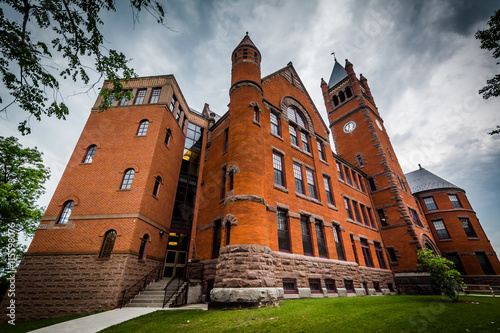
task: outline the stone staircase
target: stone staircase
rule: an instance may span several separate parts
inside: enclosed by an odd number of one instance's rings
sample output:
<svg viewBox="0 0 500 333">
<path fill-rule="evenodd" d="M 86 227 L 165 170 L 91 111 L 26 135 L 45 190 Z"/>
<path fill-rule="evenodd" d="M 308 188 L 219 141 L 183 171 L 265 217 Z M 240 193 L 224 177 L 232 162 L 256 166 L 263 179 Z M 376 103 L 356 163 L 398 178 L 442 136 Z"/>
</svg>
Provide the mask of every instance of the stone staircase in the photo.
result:
<svg viewBox="0 0 500 333">
<path fill-rule="evenodd" d="M 163 302 L 165 292 L 164 290 L 169 280 L 161 280 L 156 282 L 153 282 L 131 300 L 127 307 L 155 307 L 162 308 Z M 171 304 L 180 292 L 186 287 L 187 283 L 183 283 L 177 291 L 177 282 L 175 281 L 167 288 L 167 299 L 172 295 L 169 302 L 164 306 L 167 307 Z"/>
</svg>

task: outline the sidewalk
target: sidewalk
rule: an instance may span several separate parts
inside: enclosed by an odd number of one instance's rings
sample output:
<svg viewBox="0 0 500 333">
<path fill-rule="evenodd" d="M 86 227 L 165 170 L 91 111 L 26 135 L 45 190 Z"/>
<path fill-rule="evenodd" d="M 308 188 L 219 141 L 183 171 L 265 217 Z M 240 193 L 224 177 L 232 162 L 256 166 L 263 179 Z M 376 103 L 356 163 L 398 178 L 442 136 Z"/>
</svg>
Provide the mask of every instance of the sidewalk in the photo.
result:
<svg viewBox="0 0 500 333">
<path fill-rule="evenodd" d="M 32 331 L 34 333 L 71 333 L 75 332 L 84 333 L 90 333 L 97 332 L 113 325 L 129 320 L 133 318 L 159 310 L 163 310 L 167 311 L 174 310 L 207 310 L 207 304 L 191 304 L 185 306 L 173 308 L 153 308 L 127 307 L 120 309 L 116 309 L 64 322 Z"/>
</svg>

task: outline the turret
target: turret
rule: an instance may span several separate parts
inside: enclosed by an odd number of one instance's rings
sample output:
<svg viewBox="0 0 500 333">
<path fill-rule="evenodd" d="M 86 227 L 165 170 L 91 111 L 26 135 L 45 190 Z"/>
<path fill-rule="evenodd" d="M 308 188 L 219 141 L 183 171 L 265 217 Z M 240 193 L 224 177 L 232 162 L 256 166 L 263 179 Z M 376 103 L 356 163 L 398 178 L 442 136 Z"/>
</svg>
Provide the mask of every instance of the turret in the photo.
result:
<svg viewBox="0 0 500 333">
<path fill-rule="evenodd" d="M 261 56 L 260 52 L 249 37 L 248 32 L 239 44 L 234 50 L 232 54 L 232 65 L 231 82 L 230 95 L 237 86 L 244 85 L 253 85 L 262 95 L 261 78 L 261 72 L 260 68 Z"/>
</svg>

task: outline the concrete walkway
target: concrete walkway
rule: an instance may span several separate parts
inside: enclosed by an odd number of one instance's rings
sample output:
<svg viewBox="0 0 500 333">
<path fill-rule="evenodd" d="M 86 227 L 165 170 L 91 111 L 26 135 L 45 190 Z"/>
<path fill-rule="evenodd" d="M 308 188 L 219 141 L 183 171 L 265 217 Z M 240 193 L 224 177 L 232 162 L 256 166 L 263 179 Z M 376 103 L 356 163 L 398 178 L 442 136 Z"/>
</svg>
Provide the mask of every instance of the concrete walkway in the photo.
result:
<svg viewBox="0 0 500 333">
<path fill-rule="evenodd" d="M 90 333 L 97 332 L 113 325 L 129 320 L 133 318 L 159 310 L 163 310 L 167 311 L 172 310 L 207 310 L 207 304 L 193 304 L 174 308 L 153 308 L 131 307 L 127 307 L 120 309 L 116 309 L 64 322 L 32 331 L 30 332 L 43 333 L 72 333 L 76 332 L 81 333 Z"/>
</svg>

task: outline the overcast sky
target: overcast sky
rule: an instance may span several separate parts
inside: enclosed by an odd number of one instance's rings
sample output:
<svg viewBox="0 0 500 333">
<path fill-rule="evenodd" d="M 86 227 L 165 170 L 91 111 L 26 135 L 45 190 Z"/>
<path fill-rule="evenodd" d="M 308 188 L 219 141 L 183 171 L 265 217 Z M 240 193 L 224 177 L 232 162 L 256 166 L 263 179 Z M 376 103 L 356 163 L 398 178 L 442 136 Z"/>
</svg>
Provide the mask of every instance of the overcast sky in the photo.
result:
<svg viewBox="0 0 500 333">
<path fill-rule="evenodd" d="M 500 98 L 483 100 L 477 91 L 499 71 L 490 53 L 480 49 L 474 34 L 477 30 L 486 28 L 486 22 L 500 6 L 497 1 L 469 1 L 465 0 L 435 1 L 248 1 L 241 0 L 205 1 L 177 1 L 164 1 L 167 12 L 166 23 L 172 30 L 159 25 L 144 13 L 135 27 L 126 1 L 120 1 L 117 13 L 103 13 L 104 33 L 109 47 L 125 53 L 139 76 L 174 74 L 190 107 L 200 111 L 207 102 L 213 111 L 221 115 L 227 111 L 229 96 L 231 53 L 247 32 L 262 54 L 262 76 L 267 75 L 285 66 L 291 61 L 318 109 L 327 120 L 320 88 L 321 77 L 328 81 L 334 62 L 331 52 L 335 51 L 339 61 L 343 66 L 347 57 L 353 64 L 356 75 L 362 73 L 367 79 L 402 168 L 406 173 L 417 169 L 419 163 L 426 169 L 466 190 L 468 197 L 496 251 L 500 254 L 500 135 L 490 136 L 486 134 L 500 124 Z M 66 81 L 63 85 L 62 94 L 71 111 L 66 121 L 45 118 L 39 123 L 32 121 L 32 134 L 20 139 L 24 146 L 37 146 L 44 154 L 45 164 L 50 167 L 52 175 L 39 205 L 48 205 L 87 119 L 98 92 L 81 93 L 86 90 L 83 84 Z M 12 107 L 0 120 L 0 136 L 20 136 L 16 125 L 27 115 Z M 32 31 L 34 35 L 44 39 L 49 38 L 44 31 Z"/>
</svg>

